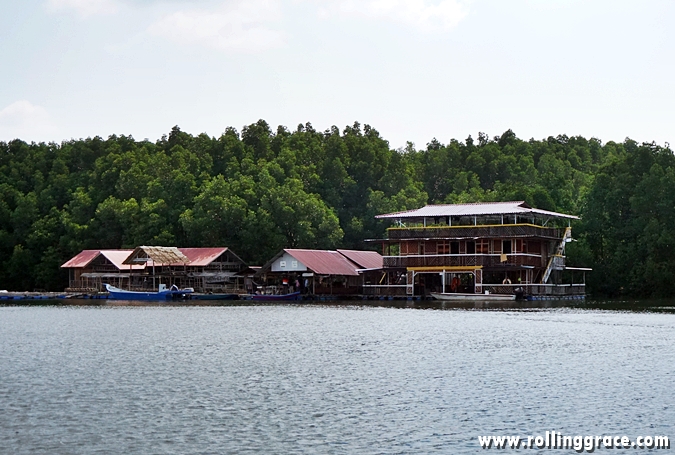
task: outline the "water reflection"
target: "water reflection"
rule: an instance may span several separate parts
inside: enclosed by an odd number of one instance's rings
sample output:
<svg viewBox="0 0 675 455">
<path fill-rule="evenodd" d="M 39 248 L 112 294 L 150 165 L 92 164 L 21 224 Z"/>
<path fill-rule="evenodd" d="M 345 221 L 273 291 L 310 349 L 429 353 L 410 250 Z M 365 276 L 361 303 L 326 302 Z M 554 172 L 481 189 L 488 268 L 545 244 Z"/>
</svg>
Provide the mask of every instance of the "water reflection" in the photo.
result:
<svg viewBox="0 0 675 455">
<path fill-rule="evenodd" d="M 311 306 L 334 307 L 355 306 L 387 308 L 407 308 L 441 310 L 476 310 L 497 311 L 566 309 L 675 313 L 675 299 L 608 299 L 517 301 L 469 301 L 465 302 L 429 300 L 336 300 L 284 302 L 271 302 L 244 300 L 197 300 L 164 302 L 75 299 L 65 299 L 63 300 L 21 300 L 0 302 L 0 306 L 37 306 L 108 307 L 257 307 L 280 306 Z"/>
</svg>

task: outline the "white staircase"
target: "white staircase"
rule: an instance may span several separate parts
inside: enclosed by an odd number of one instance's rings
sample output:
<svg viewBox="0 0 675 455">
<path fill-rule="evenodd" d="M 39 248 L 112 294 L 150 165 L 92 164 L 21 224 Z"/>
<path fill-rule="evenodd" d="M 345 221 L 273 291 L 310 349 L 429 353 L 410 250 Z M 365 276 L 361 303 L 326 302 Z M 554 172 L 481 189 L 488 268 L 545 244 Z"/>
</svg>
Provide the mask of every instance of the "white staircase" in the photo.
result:
<svg viewBox="0 0 675 455">
<path fill-rule="evenodd" d="M 541 283 L 545 284 L 548 280 L 552 271 L 556 268 L 556 265 L 561 265 L 563 260 L 565 248 L 566 243 L 572 239 L 571 232 L 571 227 L 567 227 L 559 244 L 556 248 L 556 250 L 551 256 L 542 278 Z"/>
</svg>

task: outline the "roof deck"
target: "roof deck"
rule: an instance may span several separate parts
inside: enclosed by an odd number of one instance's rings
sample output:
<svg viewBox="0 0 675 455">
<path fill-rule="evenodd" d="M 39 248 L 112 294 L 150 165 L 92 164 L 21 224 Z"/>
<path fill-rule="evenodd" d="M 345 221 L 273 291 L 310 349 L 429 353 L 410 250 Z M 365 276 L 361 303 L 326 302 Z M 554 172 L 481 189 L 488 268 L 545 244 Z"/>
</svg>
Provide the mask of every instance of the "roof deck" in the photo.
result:
<svg viewBox="0 0 675 455">
<path fill-rule="evenodd" d="M 513 201 L 509 202 L 497 202 L 462 204 L 428 205 L 419 209 L 387 214 L 377 215 L 377 219 L 394 219 L 400 222 L 412 220 L 421 220 L 426 224 L 426 220 L 433 219 L 437 223 L 446 217 L 448 225 L 452 225 L 452 219 L 461 221 L 473 219 L 475 225 L 479 219 L 484 220 L 483 224 L 494 224 L 495 220 L 501 220 L 501 225 L 514 219 L 513 224 L 518 224 L 518 219 L 525 220 L 531 220 L 532 224 L 545 224 L 554 219 L 580 219 L 576 216 L 532 208 L 523 201 Z"/>
</svg>

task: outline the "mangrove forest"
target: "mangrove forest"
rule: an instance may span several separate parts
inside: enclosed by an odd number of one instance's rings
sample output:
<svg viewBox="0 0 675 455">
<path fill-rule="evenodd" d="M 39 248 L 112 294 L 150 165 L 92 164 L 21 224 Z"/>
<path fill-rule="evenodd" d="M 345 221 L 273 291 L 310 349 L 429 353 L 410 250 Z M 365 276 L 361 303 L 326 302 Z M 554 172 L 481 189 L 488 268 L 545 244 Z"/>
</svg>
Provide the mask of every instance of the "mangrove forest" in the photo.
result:
<svg viewBox="0 0 675 455">
<path fill-rule="evenodd" d="M 675 293 L 675 157 L 668 144 L 640 143 L 627 138 L 621 143 L 562 135 L 523 140 L 510 130 L 492 138 L 483 133 L 463 139 L 432 140 L 421 149 L 409 142 L 405 148 L 393 149 L 374 127 L 358 124 L 317 132 L 309 122 L 292 130 L 280 125 L 275 131 L 264 119 L 240 129 L 229 128 L 219 137 L 189 134 L 176 127 L 155 142 L 116 135 L 52 143 L 0 142 L 0 290 L 61 290 L 67 286 L 67 275 L 59 266 L 83 249 L 132 248 L 141 244 L 189 247 L 228 246 L 249 264 L 260 265 L 284 248 L 376 248 L 363 240 L 383 237 L 388 224 L 373 217 L 378 214 L 418 208 L 425 204 L 522 200 L 534 207 L 581 216 L 573 225 L 574 241 L 567 246 L 568 265 L 594 268 L 588 275 L 588 294 L 607 296 L 667 296 Z"/>
</svg>

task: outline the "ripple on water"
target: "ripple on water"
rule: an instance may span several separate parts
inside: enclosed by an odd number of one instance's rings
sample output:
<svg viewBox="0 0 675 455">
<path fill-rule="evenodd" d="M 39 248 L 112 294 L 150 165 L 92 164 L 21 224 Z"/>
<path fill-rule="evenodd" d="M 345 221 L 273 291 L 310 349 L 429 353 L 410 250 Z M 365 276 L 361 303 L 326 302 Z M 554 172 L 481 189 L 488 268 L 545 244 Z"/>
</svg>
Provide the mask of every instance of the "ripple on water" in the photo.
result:
<svg viewBox="0 0 675 455">
<path fill-rule="evenodd" d="M 476 436 L 494 434 L 538 435 L 553 430 L 566 434 L 675 435 L 673 372 L 675 361 L 675 315 L 571 310 L 519 311 L 442 311 L 382 308 L 292 306 L 232 307 L 116 307 L 112 308 L 0 307 L 0 452 L 17 454 L 126 453 L 198 454 L 205 453 L 466 453 L 479 452 Z"/>
</svg>

